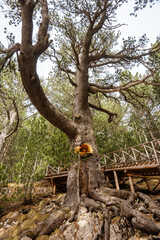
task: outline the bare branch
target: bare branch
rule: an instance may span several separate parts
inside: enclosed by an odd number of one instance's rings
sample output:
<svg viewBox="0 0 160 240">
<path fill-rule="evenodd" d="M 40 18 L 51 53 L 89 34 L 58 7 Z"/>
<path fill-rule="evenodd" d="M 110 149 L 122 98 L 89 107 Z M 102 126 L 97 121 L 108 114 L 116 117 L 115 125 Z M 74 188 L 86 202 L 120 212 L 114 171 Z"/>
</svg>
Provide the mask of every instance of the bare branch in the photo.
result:
<svg viewBox="0 0 160 240">
<path fill-rule="evenodd" d="M 102 93 L 104 97 L 108 99 L 108 98 L 112 99 L 116 102 L 120 103 L 120 100 L 117 98 L 109 95 L 109 96 L 104 93 Z"/>
<path fill-rule="evenodd" d="M 109 89 L 113 87 L 113 84 L 108 86 L 101 86 L 95 83 L 90 83 L 89 86 L 91 87 L 95 87 L 101 89 Z"/>
<path fill-rule="evenodd" d="M 41 0 L 41 5 L 42 9 L 41 11 L 42 17 L 42 21 L 39 28 L 38 37 L 38 41 L 44 40 L 45 36 L 46 38 L 49 22 L 48 10 L 47 1 L 45 0 Z"/>
<path fill-rule="evenodd" d="M 51 43 L 52 41 L 53 40 L 49 41 L 49 34 L 47 34 L 49 23 L 48 9 L 47 0 L 41 0 L 41 5 L 42 11 L 41 9 L 42 19 L 42 23 L 41 21 L 38 33 L 38 42 L 35 44 L 34 49 L 35 52 L 38 56 L 46 50 Z"/>
<path fill-rule="evenodd" d="M 77 85 L 71 78 L 68 72 L 67 73 L 67 74 L 69 81 L 70 82 L 72 86 L 76 87 Z"/>
<path fill-rule="evenodd" d="M 101 59 L 108 59 L 110 61 L 114 59 L 116 60 L 116 63 L 121 61 L 122 60 L 137 60 L 152 53 L 152 49 L 146 50 L 145 52 L 141 53 L 142 51 L 134 49 L 135 50 L 131 49 L 125 49 L 115 54 L 106 54 L 106 52 L 105 51 L 100 54 L 93 55 L 89 57 L 89 62 L 93 62 Z M 138 52 L 140 52 L 140 54 L 134 55 L 133 56 L 133 52 L 135 54 L 136 50 Z M 111 62 L 114 63 L 114 62 L 115 61 Z"/>
<path fill-rule="evenodd" d="M 101 17 L 98 23 L 94 28 L 92 33 L 93 35 L 97 33 L 102 27 L 106 19 L 106 8 L 108 7 L 107 2 L 108 4 L 108 0 L 104 0 L 104 5 L 102 10 L 97 14 L 95 14 L 94 18 L 94 22 L 95 22 L 97 18 L 101 15 Z"/>
</svg>

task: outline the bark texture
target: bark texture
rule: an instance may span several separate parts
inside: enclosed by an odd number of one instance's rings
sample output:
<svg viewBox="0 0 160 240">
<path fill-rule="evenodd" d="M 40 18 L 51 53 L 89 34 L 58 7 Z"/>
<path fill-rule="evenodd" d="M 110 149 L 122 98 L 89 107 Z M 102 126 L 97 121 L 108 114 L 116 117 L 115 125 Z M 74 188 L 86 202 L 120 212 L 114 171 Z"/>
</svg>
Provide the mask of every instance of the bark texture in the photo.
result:
<svg viewBox="0 0 160 240">
<path fill-rule="evenodd" d="M 73 138 L 76 133 L 76 128 L 73 122 L 64 115 L 53 106 L 46 97 L 44 92 L 40 84 L 40 81 L 36 71 L 37 61 L 42 52 L 44 52 L 48 47 L 50 43 L 49 39 L 49 35 L 47 33 L 49 21 L 48 13 L 47 0 L 41 0 L 42 16 L 42 21 L 40 25 L 38 35 L 38 41 L 34 46 L 32 42 L 33 20 L 33 11 L 36 4 L 34 1 L 26 0 L 28 1 L 20 1 L 22 10 L 21 12 L 22 20 L 22 40 L 20 49 L 19 62 L 19 67 L 21 74 L 23 84 L 26 91 L 30 99 L 33 104 L 43 117 L 44 117 L 52 124 L 60 129 L 66 133 L 69 138 Z"/>
</svg>

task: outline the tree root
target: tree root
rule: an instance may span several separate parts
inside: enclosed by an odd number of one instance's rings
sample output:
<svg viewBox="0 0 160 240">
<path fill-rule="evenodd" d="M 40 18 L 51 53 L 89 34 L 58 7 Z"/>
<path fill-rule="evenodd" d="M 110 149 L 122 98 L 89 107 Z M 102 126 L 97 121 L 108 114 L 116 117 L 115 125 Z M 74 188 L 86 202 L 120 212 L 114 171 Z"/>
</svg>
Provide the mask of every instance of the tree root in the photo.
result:
<svg viewBox="0 0 160 240">
<path fill-rule="evenodd" d="M 151 213 L 153 214 L 153 218 L 156 218 L 158 221 L 160 217 L 160 210 L 156 204 L 150 197 L 145 195 L 146 194 L 138 193 L 133 193 L 121 190 L 119 191 L 117 190 L 105 189 L 104 192 L 97 191 L 91 192 L 91 196 L 95 201 L 99 201 L 105 204 L 108 209 L 108 214 L 112 212 L 111 217 L 112 218 L 115 216 L 119 216 L 122 218 L 126 218 L 132 224 L 133 228 L 141 230 L 143 232 L 150 234 L 156 234 L 160 233 L 160 225 L 156 224 L 152 219 L 150 219 L 143 214 L 139 211 L 135 209 L 137 204 L 136 205 L 136 201 L 142 201 L 144 205 L 144 209 L 146 209 L 146 213 L 150 212 Z M 108 232 L 109 221 L 108 223 L 105 219 L 105 223 L 104 232 Z M 105 239 L 109 239 L 110 238 L 106 235 Z M 109 194 L 111 195 L 105 195 L 107 194 L 105 193 Z"/>
<path fill-rule="evenodd" d="M 80 198 L 80 201 L 76 202 L 74 201 L 69 207 L 59 206 L 59 210 L 54 211 L 46 220 L 46 221 L 35 228 L 32 232 L 30 231 L 23 233 L 23 236 L 28 236 L 34 239 L 38 236 L 43 235 L 49 235 L 56 230 L 54 229 L 60 228 L 61 233 L 63 234 L 64 230 L 71 225 L 73 221 L 78 221 L 77 216 L 79 216 L 79 210 L 80 206 L 86 208 L 90 213 L 94 212 L 98 213 L 99 211 L 103 217 L 100 228 L 94 238 L 93 240 L 97 240 L 101 239 L 108 240 L 112 237 L 113 231 L 120 233 L 121 239 L 128 239 L 133 236 L 134 236 L 136 229 L 147 235 L 151 239 L 160 239 L 156 237 L 160 232 L 160 226 L 153 220 L 160 221 L 160 209 L 154 201 L 148 196 L 142 193 L 133 193 L 123 190 L 119 190 L 103 189 L 103 191 L 96 190 L 90 193 L 90 195 L 82 194 Z M 113 225 L 116 218 L 117 229 L 115 231 Z"/>
<path fill-rule="evenodd" d="M 79 202 L 74 204 L 74 208 L 68 221 L 70 223 L 74 221 L 75 219 L 76 214 L 77 215 L 79 208 L 80 203 Z"/>
<path fill-rule="evenodd" d="M 110 209 L 107 210 L 103 212 L 104 222 L 104 240 L 109 240 L 110 236 L 110 229 L 111 217 L 112 215 L 110 210 L 112 209 L 108 210 Z"/>
<path fill-rule="evenodd" d="M 58 228 L 60 227 L 63 222 L 69 218 L 69 213 L 70 209 L 68 208 L 63 208 L 65 209 L 55 211 L 44 221 L 45 222 L 38 225 L 38 226 L 31 231 L 32 230 L 28 230 L 20 234 L 20 240 L 23 237 L 32 237 L 30 238 L 34 239 L 38 236 L 45 235 L 49 235 L 53 232 Z"/>
</svg>

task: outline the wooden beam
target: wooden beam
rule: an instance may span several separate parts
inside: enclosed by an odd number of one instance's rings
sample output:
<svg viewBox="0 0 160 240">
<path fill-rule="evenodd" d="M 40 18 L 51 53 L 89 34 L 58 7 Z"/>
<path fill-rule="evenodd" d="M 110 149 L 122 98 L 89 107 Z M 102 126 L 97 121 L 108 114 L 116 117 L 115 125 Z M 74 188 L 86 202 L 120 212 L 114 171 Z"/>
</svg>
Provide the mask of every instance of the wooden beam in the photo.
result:
<svg viewBox="0 0 160 240">
<path fill-rule="evenodd" d="M 160 179 L 158 184 L 157 182 L 157 184 L 153 189 L 152 191 L 155 191 L 156 189 L 160 184 Z"/>
<path fill-rule="evenodd" d="M 53 183 L 53 195 L 57 194 L 56 193 L 56 185 L 57 184 Z"/>
<path fill-rule="evenodd" d="M 132 174 L 130 173 L 126 175 L 129 176 L 137 178 L 143 178 L 152 179 L 156 179 L 160 180 L 160 176 L 144 176 L 139 174 L 133 173 Z"/>
<path fill-rule="evenodd" d="M 113 171 L 114 174 L 114 178 L 117 191 L 118 190 L 120 190 L 118 179 L 118 177 L 116 171 Z"/>
<path fill-rule="evenodd" d="M 131 176 L 129 176 L 129 180 L 130 186 L 132 192 L 135 193 L 133 181 Z"/>
<path fill-rule="evenodd" d="M 107 169 L 107 165 L 105 171 L 106 172 L 108 172 L 113 170 L 116 169 L 116 171 L 132 170 L 137 170 L 144 169 L 142 170 L 148 169 L 152 169 L 157 168 L 158 170 L 159 165 L 157 164 L 149 164 L 151 165 L 146 165 L 132 166 L 126 166 L 124 167 L 120 166 L 120 168 L 117 164 L 117 166 L 112 166 L 111 168 Z"/>
<path fill-rule="evenodd" d="M 146 182 L 146 183 L 148 190 L 151 191 L 151 187 L 148 180 L 146 179 L 143 180 Z"/>
<path fill-rule="evenodd" d="M 53 196 L 54 195 L 56 194 L 56 185 L 54 181 L 53 183 L 53 178 L 51 178 L 51 183 Z"/>
</svg>

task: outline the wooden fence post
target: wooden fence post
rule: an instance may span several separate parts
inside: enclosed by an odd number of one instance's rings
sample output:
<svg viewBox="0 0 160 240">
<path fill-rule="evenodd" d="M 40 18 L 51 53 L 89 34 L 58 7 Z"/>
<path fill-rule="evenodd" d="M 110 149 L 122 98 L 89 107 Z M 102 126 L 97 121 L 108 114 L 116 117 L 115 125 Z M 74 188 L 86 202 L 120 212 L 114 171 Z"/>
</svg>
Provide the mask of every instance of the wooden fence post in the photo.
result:
<svg viewBox="0 0 160 240">
<path fill-rule="evenodd" d="M 118 179 L 118 177 L 116 171 L 113 171 L 114 174 L 114 178 L 117 191 L 118 190 L 120 190 Z"/>
<path fill-rule="evenodd" d="M 133 177 L 129 176 L 129 180 L 130 186 L 132 192 L 135 193 L 133 182 L 132 178 Z"/>
<path fill-rule="evenodd" d="M 51 183 L 53 196 L 54 195 L 56 194 L 56 185 L 53 181 L 53 178 L 51 178 Z"/>
</svg>

